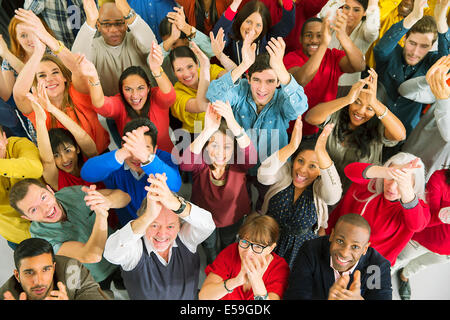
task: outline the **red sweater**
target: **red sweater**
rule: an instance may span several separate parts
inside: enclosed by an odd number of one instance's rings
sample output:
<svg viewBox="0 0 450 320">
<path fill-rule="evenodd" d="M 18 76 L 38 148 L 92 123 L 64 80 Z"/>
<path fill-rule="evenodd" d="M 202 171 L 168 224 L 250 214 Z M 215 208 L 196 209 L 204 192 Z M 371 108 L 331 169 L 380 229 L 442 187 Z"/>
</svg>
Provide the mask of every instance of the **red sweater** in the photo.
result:
<svg viewBox="0 0 450 320">
<path fill-rule="evenodd" d="M 169 93 L 165 94 L 157 87 L 152 87 L 149 95 L 150 101 L 150 106 L 148 114 L 148 118 L 154 123 L 158 131 L 157 140 L 158 149 L 171 153 L 173 148 L 173 144 L 169 135 L 169 113 L 170 107 L 175 102 L 176 96 L 174 87 Z M 120 94 L 109 97 L 105 97 L 104 105 L 100 108 L 92 107 L 97 113 L 105 117 L 114 119 L 116 123 L 119 134 L 122 135 L 125 124 L 131 120 L 126 111 L 125 106 Z"/>
<path fill-rule="evenodd" d="M 328 224 L 327 234 L 331 233 L 331 230 L 335 225 L 339 217 L 348 213 L 352 213 L 361 214 L 368 222 L 371 227 L 371 233 L 370 240 L 371 246 L 375 249 L 394 265 L 398 255 L 410 240 L 415 232 L 422 231 L 427 225 L 430 219 L 430 211 L 428 206 L 423 200 L 418 200 L 418 204 L 412 208 L 406 209 L 400 201 L 390 201 L 384 198 L 383 193 L 379 194 L 370 201 L 363 214 L 362 211 L 366 203 L 366 199 L 374 194 L 368 190 L 368 184 L 371 180 L 363 178 L 363 171 L 371 164 L 360 163 L 354 162 L 345 167 L 345 175 L 353 182 L 338 206 L 331 213 Z"/>
<path fill-rule="evenodd" d="M 445 169 L 434 171 L 427 184 L 427 201 L 430 207 L 431 217 L 430 222 L 426 228 L 422 231 L 414 234 L 412 239 L 418 242 L 423 246 L 433 252 L 444 255 L 450 255 L 450 225 L 442 223 L 438 216 L 439 212 L 441 208 L 450 207 L 450 187 L 446 182 Z"/>
<path fill-rule="evenodd" d="M 216 227 L 224 227 L 229 226 L 235 223 L 245 215 L 250 213 L 251 209 L 251 203 L 246 184 L 246 172 L 256 164 L 256 150 L 252 142 L 249 146 L 242 151 L 245 155 L 245 164 L 236 164 L 236 161 L 230 165 L 223 175 L 221 180 L 226 179 L 225 185 L 221 186 L 217 186 L 211 182 L 210 176 L 211 172 L 209 166 L 203 158 L 201 153 L 197 155 L 191 152 L 189 147 L 184 151 L 180 166 L 181 171 L 193 171 L 193 180 L 191 201 L 195 204 L 211 212 Z"/>
</svg>

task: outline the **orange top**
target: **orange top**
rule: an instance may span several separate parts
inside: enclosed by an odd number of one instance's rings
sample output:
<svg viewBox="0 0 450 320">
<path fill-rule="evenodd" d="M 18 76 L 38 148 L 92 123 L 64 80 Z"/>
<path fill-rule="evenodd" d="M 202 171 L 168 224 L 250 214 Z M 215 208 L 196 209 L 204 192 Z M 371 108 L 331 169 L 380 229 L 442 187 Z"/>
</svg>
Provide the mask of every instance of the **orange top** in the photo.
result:
<svg viewBox="0 0 450 320">
<path fill-rule="evenodd" d="M 84 94 L 77 91 L 71 83 L 69 90 L 69 94 L 75 107 L 74 109 L 67 106 L 64 111 L 69 117 L 80 125 L 91 137 L 95 143 L 99 154 L 104 152 L 108 147 L 110 142 L 110 138 L 108 133 L 99 122 L 97 113 L 93 110 L 95 109 L 92 105 L 91 99 L 89 94 Z M 33 110 L 31 113 L 25 115 L 32 123 L 36 128 L 35 114 Z M 53 128 L 51 124 L 51 115 L 46 109 L 47 118 L 46 123 L 47 129 Z M 56 128 L 65 128 L 57 119 L 56 121 Z"/>
</svg>

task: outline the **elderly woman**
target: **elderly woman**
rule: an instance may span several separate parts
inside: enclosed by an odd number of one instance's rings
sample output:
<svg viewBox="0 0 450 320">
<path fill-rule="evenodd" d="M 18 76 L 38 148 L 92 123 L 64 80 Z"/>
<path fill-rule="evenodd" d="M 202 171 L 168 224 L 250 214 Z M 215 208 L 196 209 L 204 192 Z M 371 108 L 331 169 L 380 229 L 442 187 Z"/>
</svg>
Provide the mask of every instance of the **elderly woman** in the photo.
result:
<svg viewBox="0 0 450 320">
<path fill-rule="evenodd" d="M 333 205 L 340 200 L 342 192 L 340 179 L 335 167 L 326 150 L 326 141 L 333 128 L 331 124 L 326 127 L 316 142 L 311 140 L 302 141 L 302 123 L 300 115 L 296 121 L 291 139 L 289 144 L 265 160 L 258 170 L 258 181 L 265 185 L 271 185 L 265 197 L 261 212 L 274 217 L 281 228 L 280 238 L 275 252 L 286 259 L 292 269 L 299 249 L 305 241 L 315 238 L 319 235 L 324 235 L 327 227 L 328 213 L 327 205 Z"/>
<path fill-rule="evenodd" d="M 402 152 L 393 156 L 382 166 L 356 162 L 348 165 L 345 169 L 345 174 L 353 182 L 342 200 L 330 215 L 328 234 L 331 230 L 339 217 L 350 212 L 363 215 L 370 225 L 372 229 L 370 240 L 372 246 L 394 265 L 399 254 L 415 233 L 421 231 L 427 226 L 430 219 L 430 210 L 425 201 L 425 182 L 424 165 L 420 159 L 411 154 Z"/>
<path fill-rule="evenodd" d="M 273 252 L 279 236 L 279 228 L 277 222 L 270 216 L 254 213 L 248 217 L 239 230 L 239 242 L 231 244 L 220 253 L 214 262 L 206 267 L 205 272 L 207 276 L 199 293 L 199 299 L 206 300 L 280 300 L 287 286 L 289 267 L 284 259 Z"/>
</svg>

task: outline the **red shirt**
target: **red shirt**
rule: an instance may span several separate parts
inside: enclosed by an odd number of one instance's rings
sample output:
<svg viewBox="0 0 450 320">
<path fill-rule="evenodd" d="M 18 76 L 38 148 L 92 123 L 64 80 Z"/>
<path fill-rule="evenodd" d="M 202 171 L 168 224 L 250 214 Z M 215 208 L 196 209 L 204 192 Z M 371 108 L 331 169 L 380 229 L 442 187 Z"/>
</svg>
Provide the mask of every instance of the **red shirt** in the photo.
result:
<svg viewBox="0 0 450 320">
<path fill-rule="evenodd" d="M 256 164 L 256 150 L 252 142 L 242 151 L 245 156 L 245 163 L 236 165 L 236 161 L 228 167 L 220 180 L 227 180 L 223 186 L 218 186 L 212 183 L 211 178 L 211 170 L 208 165 L 204 160 L 201 153 L 197 155 L 191 152 L 189 147 L 184 151 L 180 169 L 184 171 L 193 171 L 193 184 L 191 200 L 193 203 L 211 212 L 215 224 L 218 228 L 229 226 L 235 223 L 245 215 L 251 213 L 251 203 L 246 184 L 247 179 L 246 177 L 247 171 Z"/>
<path fill-rule="evenodd" d="M 152 87 L 149 95 L 150 99 L 150 106 L 148 114 L 149 119 L 154 123 L 158 131 L 157 140 L 158 149 L 171 153 L 173 148 L 173 144 L 169 135 L 169 114 L 170 106 L 174 103 L 176 98 L 175 89 L 173 88 L 169 93 L 165 94 L 157 87 Z M 125 124 L 131 120 L 126 111 L 125 106 L 120 94 L 109 97 L 105 97 L 104 105 L 100 108 L 93 107 L 95 111 L 105 117 L 114 119 L 116 123 L 119 134 L 122 135 Z"/>
<path fill-rule="evenodd" d="M 354 213 L 362 215 L 367 221 L 371 228 L 370 242 L 372 247 L 376 250 L 394 265 L 398 255 L 411 239 L 414 233 L 423 230 L 427 225 L 430 219 L 430 211 L 428 206 L 422 199 L 414 208 L 408 209 L 404 208 L 400 201 L 390 201 L 386 199 L 382 193 L 373 198 L 368 204 L 364 212 L 362 212 L 368 198 L 374 194 L 368 190 L 368 184 L 371 180 L 363 178 L 363 171 L 371 164 L 359 163 L 355 162 L 350 164 L 345 167 L 345 174 L 353 182 L 338 206 L 331 213 L 328 224 L 327 234 L 331 233 L 331 230 L 335 225 L 339 217 L 348 213 Z"/>
<path fill-rule="evenodd" d="M 289 34 L 284 40 L 286 44 L 286 53 L 297 50 L 297 49 L 301 49 L 300 38 L 301 33 L 301 29 L 305 21 L 310 18 L 317 15 L 325 4 L 329 1 L 327 0 L 298 0 L 295 4 L 295 24 L 293 28 Z M 282 15 L 282 7 L 278 4 L 278 0 L 259 0 L 264 3 L 269 10 L 271 16 L 272 24 L 273 25 L 277 24 L 281 19 Z M 244 0 L 239 8 L 244 4 L 252 0 Z"/>
<path fill-rule="evenodd" d="M 427 201 L 430 207 L 431 217 L 430 222 L 426 228 L 422 231 L 414 234 L 412 239 L 418 242 L 423 246 L 433 252 L 443 255 L 450 255 L 450 225 L 442 223 L 438 216 L 439 212 L 441 208 L 450 207 L 450 187 L 446 182 L 445 169 L 434 171 L 427 184 Z"/>
<path fill-rule="evenodd" d="M 72 83 L 69 88 L 69 94 L 75 107 L 74 110 L 68 106 L 63 110 L 68 116 L 83 128 L 95 142 L 99 154 L 104 152 L 107 149 L 110 142 L 110 138 L 108 133 L 99 122 L 97 113 L 93 110 L 94 106 L 92 104 L 90 95 L 77 92 Z M 52 129 L 52 116 L 46 109 L 45 111 L 47 116 L 46 125 L 47 129 Z M 25 115 L 32 123 L 35 128 L 36 126 L 35 114 L 33 110 L 31 113 Z M 55 128 L 65 128 L 57 119 Z"/>
<path fill-rule="evenodd" d="M 233 243 L 220 252 L 212 264 L 208 265 L 205 269 L 206 276 L 211 272 L 219 276 L 224 280 L 236 277 L 239 273 L 241 268 L 241 261 L 238 249 L 238 243 Z M 263 281 L 265 285 L 267 292 L 271 292 L 277 294 L 281 300 L 288 284 L 289 268 L 287 263 L 283 258 L 272 252 L 273 258 L 263 276 Z M 243 290 L 243 286 L 235 288 L 233 292 L 225 295 L 221 300 L 253 300 L 253 291 L 251 288 L 245 292 Z M 251 251 L 251 248 L 246 249 Z"/>
<path fill-rule="evenodd" d="M 339 66 L 340 61 L 345 55 L 345 51 L 334 49 L 327 49 L 319 68 L 315 76 L 304 88 L 304 92 L 308 99 L 308 110 L 323 102 L 327 102 L 336 99 L 339 77 L 344 73 Z M 288 53 L 284 58 L 284 63 L 287 70 L 294 67 L 302 67 L 310 58 L 303 52 L 303 48 L 292 52 Z M 318 132 L 318 127 L 310 124 L 303 120 L 303 136 L 310 135 Z M 288 131 L 289 133 L 292 129 L 295 121 L 291 121 Z"/>
</svg>

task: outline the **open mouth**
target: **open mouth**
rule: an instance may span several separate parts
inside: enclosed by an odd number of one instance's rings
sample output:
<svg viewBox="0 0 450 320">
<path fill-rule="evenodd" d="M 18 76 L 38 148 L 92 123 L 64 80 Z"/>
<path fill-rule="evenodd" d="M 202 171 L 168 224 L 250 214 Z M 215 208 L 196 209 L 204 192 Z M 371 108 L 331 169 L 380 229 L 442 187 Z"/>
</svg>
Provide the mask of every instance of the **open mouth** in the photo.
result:
<svg viewBox="0 0 450 320">
<path fill-rule="evenodd" d="M 51 211 L 47 216 L 47 219 L 53 219 L 56 215 L 56 209 L 54 206 Z"/>
<path fill-rule="evenodd" d="M 131 105 L 136 106 L 140 105 L 142 101 L 142 98 L 138 98 L 136 99 L 130 99 Z"/>
<path fill-rule="evenodd" d="M 295 183 L 300 184 L 305 183 L 303 182 L 307 181 L 307 177 L 302 176 L 298 174 L 296 174 L 295 181 Z"/>
<path fill-rule="evenodd" d="M 354 113 L 352 114 L 354 119 L 359 122 L 363 121 L 365 118 L 366 117 L 360 116 L 356 113 Z"/>
<path fill-rule="evenodd" d="M 335 255 L 335 260 L 339 265 L 343 266 L 347 264 L 352 260 L 350 259 L 351 260 L 346 260 L 339 257 L 339 255 Z"/>
<path fill-rule="evenodd" d="M 56 88 L 57 86 L 58 88 L 58 84 L 53 84 L 51 85 L 47 85 L 46 88 L 50 90 L 52 90 Z"/>
<path fill-rule="evenodd" d="M 46 291 L 46 287 L 41 287 L 37 288 L 31 289 L 33 293 L 37 295 L 41 295 L 45 293 Z"/>
</svg>

